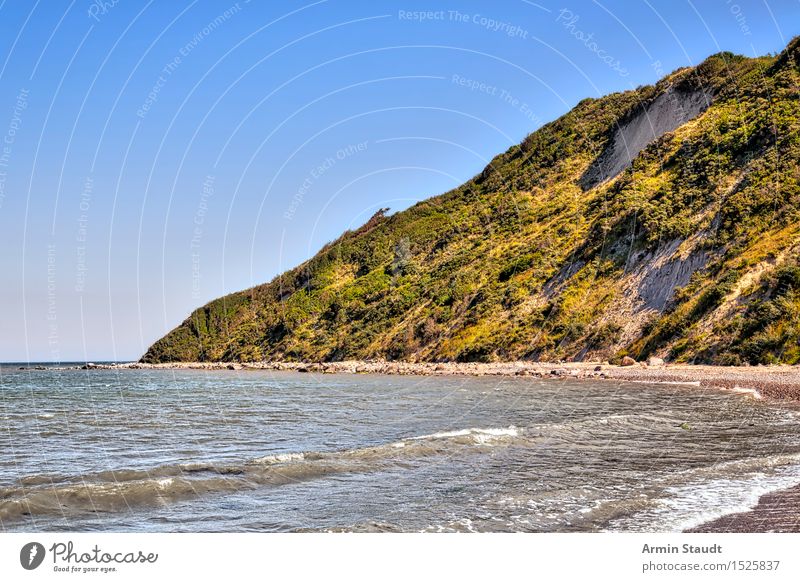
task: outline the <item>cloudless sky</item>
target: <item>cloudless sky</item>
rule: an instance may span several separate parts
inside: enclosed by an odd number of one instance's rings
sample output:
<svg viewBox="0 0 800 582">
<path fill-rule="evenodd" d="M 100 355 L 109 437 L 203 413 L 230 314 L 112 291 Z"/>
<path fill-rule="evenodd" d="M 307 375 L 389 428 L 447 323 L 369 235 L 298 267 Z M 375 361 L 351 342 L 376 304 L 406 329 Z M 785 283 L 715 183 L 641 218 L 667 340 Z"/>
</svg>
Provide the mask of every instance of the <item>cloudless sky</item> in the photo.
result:
<svg viewBox="0 0 800 582">
<path fill-rule="evenodd" d="M 474 175 L 494 156 L 587 97 L 634 88 L 724 49 L 751 56 L 779 52 L 800 29 L 799 0 L 496 1 L 264 1 L 4 0 L 0 8 L 0 361 L 130 360 L 138 358 L 152 342 L 183 320 L 193 309 L 220 295 L 257 285 L 302 262 L 343 231 L 360 225 L 382 206 L 396 211 L 457 186 Z"/>
</svg>

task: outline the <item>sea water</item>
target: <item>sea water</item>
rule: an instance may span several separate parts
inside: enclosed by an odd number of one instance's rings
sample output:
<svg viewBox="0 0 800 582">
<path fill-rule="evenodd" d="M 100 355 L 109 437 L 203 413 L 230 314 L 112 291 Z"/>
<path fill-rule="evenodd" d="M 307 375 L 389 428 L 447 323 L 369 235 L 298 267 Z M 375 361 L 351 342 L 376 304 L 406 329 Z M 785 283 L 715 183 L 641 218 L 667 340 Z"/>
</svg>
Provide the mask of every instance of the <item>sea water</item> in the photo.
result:
<svg viewBox="0 0 800 582">
<path fill-rule="evenodd" d="M 4 365 L 0 371 L 0 531 L 433 531 L 513 531 L 536 532 L 593 531 L 678 531 L 753 505 L 761 494 L 800 483 L 800 418 L 797 407 L 766 403 L 749 395 L 693 386 L 622 383 L 613 381 L 498 377 L 335 375 L 261 371 L 19 369 Z"/>
</svg>

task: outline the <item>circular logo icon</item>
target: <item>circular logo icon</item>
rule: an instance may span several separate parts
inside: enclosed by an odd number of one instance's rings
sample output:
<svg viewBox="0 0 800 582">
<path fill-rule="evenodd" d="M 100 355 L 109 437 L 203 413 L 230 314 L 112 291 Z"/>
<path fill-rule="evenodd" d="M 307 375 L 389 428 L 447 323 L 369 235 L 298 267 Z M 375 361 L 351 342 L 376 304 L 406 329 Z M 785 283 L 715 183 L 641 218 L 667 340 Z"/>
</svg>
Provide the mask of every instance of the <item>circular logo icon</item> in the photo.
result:
<svg viewBox="0 0 800 582">
<path fill-rule="evenodd" d="M 45 549 L 43 545 L 37 542 L 30 542 L 23 546 L 20 552 L 20 562 L 23 568 L 27 570 L 33 570 L 40 566 L 45 557 Z"/>
</svg>

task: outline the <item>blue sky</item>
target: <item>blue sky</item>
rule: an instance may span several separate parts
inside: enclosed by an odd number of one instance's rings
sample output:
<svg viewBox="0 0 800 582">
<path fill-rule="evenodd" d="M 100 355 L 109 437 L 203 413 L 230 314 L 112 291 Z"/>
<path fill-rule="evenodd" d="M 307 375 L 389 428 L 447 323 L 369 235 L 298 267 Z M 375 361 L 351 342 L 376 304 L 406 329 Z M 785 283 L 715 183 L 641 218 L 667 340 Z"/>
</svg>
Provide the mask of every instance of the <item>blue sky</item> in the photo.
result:
<svg viewBox="0 0 800 582">
<path fill-rule="evenodd" d="M 367 220 L 380 207 L 402 210 L 417 201 L 451 189 L 480 171 L 489 159 L 583 99 L 654 82 L 665 73 L 725 49 L 750 56 L 778 52 L 800 29 L 799 0 L 590 2 L 541 0 L 364 2 L 335 0 L 308 2 L 5 0 L 0 5 L 0 230 L 3 242 L 0 257 L 0 361 L 128 360 L 138 358 L 152 342 L 210 299 L 270 280 L 280 272 L 305 260 L 326 242 Z"/>
</svg>

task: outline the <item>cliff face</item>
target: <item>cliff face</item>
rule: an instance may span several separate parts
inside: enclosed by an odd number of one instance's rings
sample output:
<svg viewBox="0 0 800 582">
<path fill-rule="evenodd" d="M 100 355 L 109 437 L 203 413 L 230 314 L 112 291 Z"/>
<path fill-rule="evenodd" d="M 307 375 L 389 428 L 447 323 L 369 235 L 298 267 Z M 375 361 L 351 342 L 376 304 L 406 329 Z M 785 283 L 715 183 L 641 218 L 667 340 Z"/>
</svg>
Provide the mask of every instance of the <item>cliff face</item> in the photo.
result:
<svg viewBox="0 0 800 582">
<path fill-rule="evenodd" d="M 779 56 L 751 59 L 726 53 L 715 55 L 697 67 L 675 72 L 655 85 L 583 101 L 564 116 L 533 133 L 519 145 L 496 157 L 482 173 L 458 188 L 388 217 L 380 213 L 357 231 L 345 233 L 310 260 L 269 283 L 210 302 L 150 348 L 142 359 L 147 362 L 206 360 L 325 360 L 374 358 L 428 360 L 575 359 L 657 355 L 676 360 L 727 364 L 800 361 L 800 163 L 800 74 L 796 39 Z"/>
</svg>

